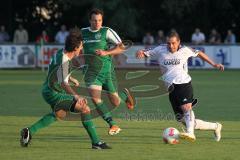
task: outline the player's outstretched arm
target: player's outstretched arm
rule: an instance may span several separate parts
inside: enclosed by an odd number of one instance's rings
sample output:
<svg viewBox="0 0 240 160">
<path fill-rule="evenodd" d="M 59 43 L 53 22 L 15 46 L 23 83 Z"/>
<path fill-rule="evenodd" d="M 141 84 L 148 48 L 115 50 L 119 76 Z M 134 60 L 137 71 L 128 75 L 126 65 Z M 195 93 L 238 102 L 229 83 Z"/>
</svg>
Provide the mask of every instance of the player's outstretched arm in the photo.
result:
<svg viewBox="0 0 240 160">
<path fill-rule="evenodd" d="M 220 69 L 218 70 L 224 71 L 224 66 L 221 64 L 217 64 L 212 60 L 204 53 L 200 51 L 198 55 L 200 58 L 207 62 L 215 68 Z"/>
<path fill-rule="evenodd" d="M 74 90 L 70 85 L 70 84 L 66 82 L 63 82 L 62 81 L 61 86 L 66 92 L 68 94 L 74 95 L 74 96 L 76 100 L 80 98 L 80 97 Z"/>
<path fill-rule="evenodd" d="M 97 55 L 101 56 L 114 55 L 122 54 L 125 50 L 122 43 L 121 43 L 119 44 L 118 44 L 114 47 L 108 50 L 101 50 L 99 49 L 95 51 Z"/>
</svg>

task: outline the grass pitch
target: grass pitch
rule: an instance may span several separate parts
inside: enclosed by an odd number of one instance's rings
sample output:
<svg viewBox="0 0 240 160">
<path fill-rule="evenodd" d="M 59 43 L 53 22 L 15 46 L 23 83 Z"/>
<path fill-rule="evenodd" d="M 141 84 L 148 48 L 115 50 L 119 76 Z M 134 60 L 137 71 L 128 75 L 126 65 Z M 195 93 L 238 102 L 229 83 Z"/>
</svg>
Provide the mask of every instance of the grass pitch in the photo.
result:
<svg viewBox="0 0 240 160">
<path fill-rule="evenodd" d="M 99 160 L 104 159 L 129 159 L 133 160 L 146 159 L 182 159 L 186 160 L 190 159 L 219 160 L 232 160 L 239 159 L 240 134 L 240 106 L 239 108 L 240 100 L 239 94 L 240 84 L 240 70 L 228 70 L 222 73 L 217 71 L 208 70 L 198 71 L 189 71 L 192 76 L 195 96 L 201 100 L 195 110 L 195 116 L 201 119 L 212 121 L 218 121 L 223 124 L 222 139 L 219 143 L 213 140 L 213 133 L 209 131 L 196 131 L 197 142 L 190 143 L 183 140 L 177 145 L 169 145 L 162 142 L 161 134 L 164 128 L 172 126 L 181 130 L 181 125 L 174 121 L 170 104 L 169 104 L 167 95 L 161 95 L 154 98 L 141 99 L 137 98 L 137 107 L 135 111 L 130 112 L 122 106 L 114 111 L 114 114 L 117 119 L 119 125 L 123 130 L 119 135 L 113 136 L 107 135 L 107 124 L 100 118 L 94 119 L 99 134 L 101 138 L 112 146 L 113 150 L 106 150 L 98 151 L 90 149 L 90 141 L 80 122 L 76 121 L 64 121 L 58 122 L 49 127 L 39 131 L 36 135 L 33 136 L 32 143 L 28 148 L 21 148 L 19 145 L 19 133 L 20 129 L 29 125 L 38 120 L 43 115 L 49 112 L 50 108 L 43 100 L 41 96 L 41 85 L 46 77 L 44 72 L 32 70 L 0 70 L 0 76 L 0 149 L 0 159 L 7 159 L 11 160 L 20 159 L 72 159 L 95 159 Z M 157 75 L 159 71 L 151 71 Z M 146 81 L 150 81 L 153 77 L 149 77 Z M 122 85 L 127 82 L 121 81 Z"/>
</svg>

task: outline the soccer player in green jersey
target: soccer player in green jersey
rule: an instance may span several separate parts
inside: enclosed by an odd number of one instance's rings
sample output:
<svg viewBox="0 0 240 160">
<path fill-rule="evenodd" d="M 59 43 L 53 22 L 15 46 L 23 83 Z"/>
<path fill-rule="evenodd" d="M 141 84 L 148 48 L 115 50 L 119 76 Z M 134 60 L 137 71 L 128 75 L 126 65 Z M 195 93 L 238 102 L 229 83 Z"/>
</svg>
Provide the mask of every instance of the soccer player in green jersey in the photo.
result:
<svg viewBox="0 0 240 160">
<path fill-rule="evenodd" d="M 21 129 L 21 134 L 20 143 L 22 147 L 27 147 L 30 142 L 32 137 L 38 130 L 46 127 L 53 123 L 59 119 L 63 119 L 69 111 L 81 113 L 78 115 L 87 118 L 81 121 L 88 134 L 91 139 L 93 149 L 109 149 L 110 147 L 105 143 L 100 141 L 98 136 L 94 125 L 91 119 L 90 109 L 87 104 L 87 100 L 76 93 L 70 86 L 70 82 L 77 86 L 79 85 L 79 82 L 71 76 L 72 65 L 71 60 L 75 57 L 79 55 L 82 49 L 82 36 L 79 28 L 73 28 L 70 32 L 65 42 L 65 48 L 60 50 L 54 55 L 52 56 L 51 61 L 49 65 L 48 74 L 46 80 L 43 85 L 42 89 L 42 93 L 43 97 L 47 103 L 51 106 L 52 112 L 45 115 L 38 121 L 29 127 Z"/>
<path fill-rule="evenodd" d="M 91 97 L 93 102 L 98 110 L 102 115 L 103 119 L 109 124 L 109 129 L 108 133 L 111 135 L 118 134 L 121 130 L 113 119 L 109 108 L 106 104 L 101 98 L 102 90 L 107 91 L 109 99 L 113 106 L 119 106 L 120 103 L 123 102 L 127 104 L 128 109 L 133 110 L 135 101 L 126 87 L 122 92 L 117 93 L 116 77 L 114 69 L 114 65 L 112 59 L 113 56 L 123 53 L 126 50 L 121 40 L 115 31 L 110 28 L 102 26 L 103 20 L 103 11 L 98 9 L 94 9 L 90 11 L 89 16 L 90 27 L 84 28 L 81 29 L 83 37 L 83 46 L 85 63 L 87 67 L 87 70 L 84 77 L 87 86 Z M 115 47 L 109 48 L 109 44 L 115 45 L 113 46 Z"/>
</svg>

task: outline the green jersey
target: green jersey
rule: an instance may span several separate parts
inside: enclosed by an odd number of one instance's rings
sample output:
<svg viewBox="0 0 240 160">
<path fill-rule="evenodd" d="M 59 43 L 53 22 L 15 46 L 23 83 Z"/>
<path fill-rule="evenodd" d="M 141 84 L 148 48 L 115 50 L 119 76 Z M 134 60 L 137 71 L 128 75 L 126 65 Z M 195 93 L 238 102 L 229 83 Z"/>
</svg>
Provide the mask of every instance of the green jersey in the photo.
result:
<svg viewBox="0 0 240 160">
<path fill-rule="evenodd" d="M 83 46 L 85 63 L 88 67 L 88 71 L 104 73 L 108 72 L 112 72 L 113 69 L 112 56 L 100 56 L 96 55 L 96 51 L 97 49 L 106 50 L 109 48 L 109 44 L 113 44 L 115 45 L 122 42 L 121 41 L 121 40 L 117 34 L 111 29 L 107 27 L 103 27 L 98 30 L 92 31 L 89 26 L 88 28 L 82 28 L 83 42 Z"/>
<path fill-rule="evenodd" d="M 69 78 L 70 76 L 71 66 L 71 62 L 67 56 L 68 55 L 64 54 L 63 49 L 61 49 L 55 54 L 51 57 L 51 60 L 48 69 L 48 73 L 45 81 L 43 85 L 43 92 L 54 92 L 65 93 L 65 90 L 61 87 L 61 83 L 64 82 L 68 83 Z"/>
</svg>

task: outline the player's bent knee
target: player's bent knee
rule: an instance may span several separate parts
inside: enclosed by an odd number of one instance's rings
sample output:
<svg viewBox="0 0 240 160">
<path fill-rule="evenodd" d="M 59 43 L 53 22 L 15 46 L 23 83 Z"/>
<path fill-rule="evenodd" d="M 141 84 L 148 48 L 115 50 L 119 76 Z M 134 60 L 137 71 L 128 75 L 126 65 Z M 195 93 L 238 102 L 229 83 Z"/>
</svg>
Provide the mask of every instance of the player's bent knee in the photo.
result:
<svg viewBox="0 0 240 160">
<path fill-rule="evenodd" d="M 115 101 L 111 101 L 111 102 L 114 107 L 118 107 L 120 104 L 120 100 L 113 100 Z"/>
<path fill-rule="evenodd" d="M 112 93 L 114 94 L 110 94 L 109 97 L 110 100 L 112 105 L 115 107 L 119 106 L 121 102 L 120 98 L 117 93 Z"/>
<path fill-rule="evenodd" d="M 181 106 L 181 109 L 184 111 L 182 112 L 187 112 L 192 109 L 192 107 L 191 103 L 187 103 L 189 104 L 185 104 Z"/>
<path fill-rule="evenodd" d="M 90 110 L 86 109 L 88 110 L 84 110 L 83 109 L 82 114 L 90 114 L 91 113 Z"/>
<path fill-rule="evenodd" d="M 67 113 L 65 113 L 67 112 L 63 110 L 59 110 L 55 112 L 56 118 L 62 120 L 65 118 Z"/>
<path fill-rule="evenodd" d="M 102 100 L 98 98 L 92 98 L 93 103 L 97 104 L 102 103 Z"/>
</svg>

